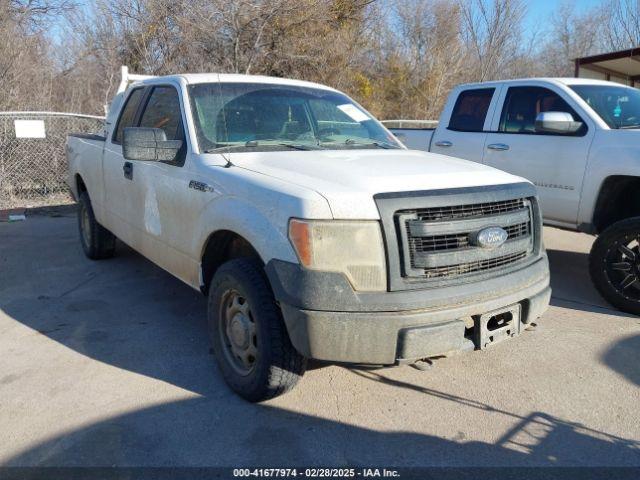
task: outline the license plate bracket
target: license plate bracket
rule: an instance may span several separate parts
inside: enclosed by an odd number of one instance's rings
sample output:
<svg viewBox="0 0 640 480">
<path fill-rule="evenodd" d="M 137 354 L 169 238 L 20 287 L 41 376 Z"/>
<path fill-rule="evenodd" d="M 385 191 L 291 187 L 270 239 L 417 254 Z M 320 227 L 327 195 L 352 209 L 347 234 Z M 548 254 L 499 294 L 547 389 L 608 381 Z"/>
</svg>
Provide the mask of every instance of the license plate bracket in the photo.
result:
<svg viewBox="0 0 640 480">
<path fill-rule="evenodd" d="M 477 348 L 483 349 L 509 338 L 519 335 L 521 330 L 521 304 L 516 304 L 507 307 L 482 314 L 474 317 L 475 327 L 475 343 Z"/>
</svg>

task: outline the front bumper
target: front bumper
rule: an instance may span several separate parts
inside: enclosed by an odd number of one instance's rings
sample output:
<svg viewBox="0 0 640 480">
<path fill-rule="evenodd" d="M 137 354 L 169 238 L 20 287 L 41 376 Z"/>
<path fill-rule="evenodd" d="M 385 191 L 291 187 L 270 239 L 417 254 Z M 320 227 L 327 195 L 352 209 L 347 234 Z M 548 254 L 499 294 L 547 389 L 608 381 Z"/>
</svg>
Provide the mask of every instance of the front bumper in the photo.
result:
<svg viewBox="0 0 640 480">
<path fill-rule="evenodd" d="M 544 253 L 539 258 L 519 270 L 486 280 L 441 288 L 390 292 L 360 293 L 353 290 L 344 276 L 336 273 L 311 271 L 291 263 L 273 260 L 267 264 L 266 271 L 276 297 L 280 304 L 291 341 L 296 349 L 304 356 L 321 360 L 351 363 L 389 365 L 446 354 L 475 347 L 465 336 L 465 318 L 474 317 L 512 305 L 520 305 L 521 322 L 526 325 L 542 315 L 548 306 L 550 298 L 548 259 Z"/>
</svg>

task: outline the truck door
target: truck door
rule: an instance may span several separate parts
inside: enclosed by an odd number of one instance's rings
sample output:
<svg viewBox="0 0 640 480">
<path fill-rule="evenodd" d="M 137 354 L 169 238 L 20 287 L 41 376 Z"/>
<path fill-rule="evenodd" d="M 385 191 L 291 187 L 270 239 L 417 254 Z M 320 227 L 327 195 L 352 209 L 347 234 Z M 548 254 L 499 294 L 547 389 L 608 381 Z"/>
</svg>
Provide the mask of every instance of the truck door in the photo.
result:
<svg viewBox="0 0 640 480">
<path fill-rule="evenodd" d="M 481 163 L 488 129 L 491 122 L 492 113 L 497 102 L 498 87 L 492 87 L 473 88 L 462 90 L 456 95 L 455 91 L 451 94 L 450 99 L 443 112 L 440 123 L 434 133 L 431 143 L 430 151 L 437 153 L 453 156 Z"/>
<path fill-rule="evenodd" d="M 134 89 L 129 92 L 115 126 L 110 136 L 106 139 L 103 160 L 104 198 L 105 226 L 111 230 L 120 239 L 131 245 L 134 239 L 135 233 L 132 229 L 130 216 L 132 207 L 136 202 L 136 179 L 133 175 L 132 162 L 125 160 L 122 153 L 122 141 L 124 128 L 136 125 L 144 88 L 140 87 Z"/>
<path fill-rule="evenodd" d="M 510 87 L 503 93 L 504 101 L 500 115 L 496 115 L 484 149 L 484 163 L 531 180 L 538 188 L 543 216 L 552 223 L 576 225 L 581 190 L 589 149 L 595 130 L 585 122 L 586 116 L 575 111 L 569 104 L 570 98 L 561 91 L 554 91 L 547 87 L 527 85 Z M 550 111 L 571 113 L 575 120 L 584 123 L 578 132 L 566 134 L 536 132 L 535 121 L 538 113 Z"/>
<path fill-rule="evenodd" d="M 167 140 L 179 140 L 183 142 L 182 147 L 174 161 L 139 161 L 133 162 L 134 173 L 139 191 L 139 199 L 133 207 L 130 216 L 135 225 L 142 233 L 145 238 L 135 248 L 157 264 L 188 283 L 194 285 L 198 285 L 197 266 L 193 253 L 189 251 L 197 217 L 203 205 L 198 204 L 210 197 L 200 195 L 190 187 L 190 180 L 193 176 L 186 165 L 188 145 L 179 91 L 176 86 L 172 85 L 154 85 L 144 100 L 138 124 L 139 127 L 158 128 L 165 132 Z"/>
</svg>

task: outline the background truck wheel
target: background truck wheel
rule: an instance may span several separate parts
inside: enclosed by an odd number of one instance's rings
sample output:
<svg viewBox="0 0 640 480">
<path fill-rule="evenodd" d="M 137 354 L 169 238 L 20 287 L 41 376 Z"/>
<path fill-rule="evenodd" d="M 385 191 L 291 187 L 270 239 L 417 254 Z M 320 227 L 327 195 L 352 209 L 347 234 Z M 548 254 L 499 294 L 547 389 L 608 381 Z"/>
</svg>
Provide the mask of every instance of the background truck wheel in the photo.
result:
<svg viewBox="0 0 640 480">
<path fill-rule="evenodd" d="M 110 232 L 96 221 L 90 200 L 87 191 L 80 193 L 78 212 L 78 222 L 80 234 L 80 240 L 85 254 L 88 258 L 96 260 L 109 258 L 114 255 L 115 249 L 116 237 Z"/>
<path fill-rule="evenodd" d="M 617 222 L 600 234 L 594 243 L 590 254 L 589 263 L 590 274 L 594 284 L 603 297 L 611 304 L 623 311 L 640 315 L 640 217 L 635 217 Z"/>
<path fill-rule="evenodd" d="M 275 302 L 271 289 L 260 265 L 255 259 L 242 258 L 232 260 L 222 265 L 214 275 L 209 291 L 208 302 L 208 315 L 209 331 L 218 365 L 226 382 L 237 393 L 248 401 L 257 402 L 275 397 L 293 388 L 304 373 L 307 360 L 297 352 L 291 343 L 279 308 Z"/>
</svg>

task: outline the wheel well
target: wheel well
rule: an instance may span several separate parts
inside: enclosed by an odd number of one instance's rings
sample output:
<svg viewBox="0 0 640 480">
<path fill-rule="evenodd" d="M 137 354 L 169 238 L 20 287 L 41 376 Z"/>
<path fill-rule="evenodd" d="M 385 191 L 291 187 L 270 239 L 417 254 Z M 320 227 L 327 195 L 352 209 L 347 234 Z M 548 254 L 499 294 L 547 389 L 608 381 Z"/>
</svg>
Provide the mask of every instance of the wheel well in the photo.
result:
<svg viewBox="0 0 640 480">
<path fill-rule="evenodd" d="M 640 216 L 640 177 L 624 176 L 612 176 L 605 179 L 600 190 L 593 217 L 593 224 L 597 233 L 600 233 L 611 225 L 621 220 L 636 216 Z"/>
<path fill-rule="evenodd" d="M 78 173 L 75 177 L 76 181 L 76 185 L 78 196 L 82 193 L 87 191 L 87 188 L 82 178 Z"/>
<path fill-rule="evenodd" d="M 227 230 L 223 230 L 212 233 L 207 241 L 203 252 L 201 265 L 203 284 L 202 290 L 204 294 L 207 294 L 212 277 L 220 266 L 227 261 L 237 258 L 256 258 L 261 260 L 259 255 L 249 241 L 234 232 Z"/>
</svg>

